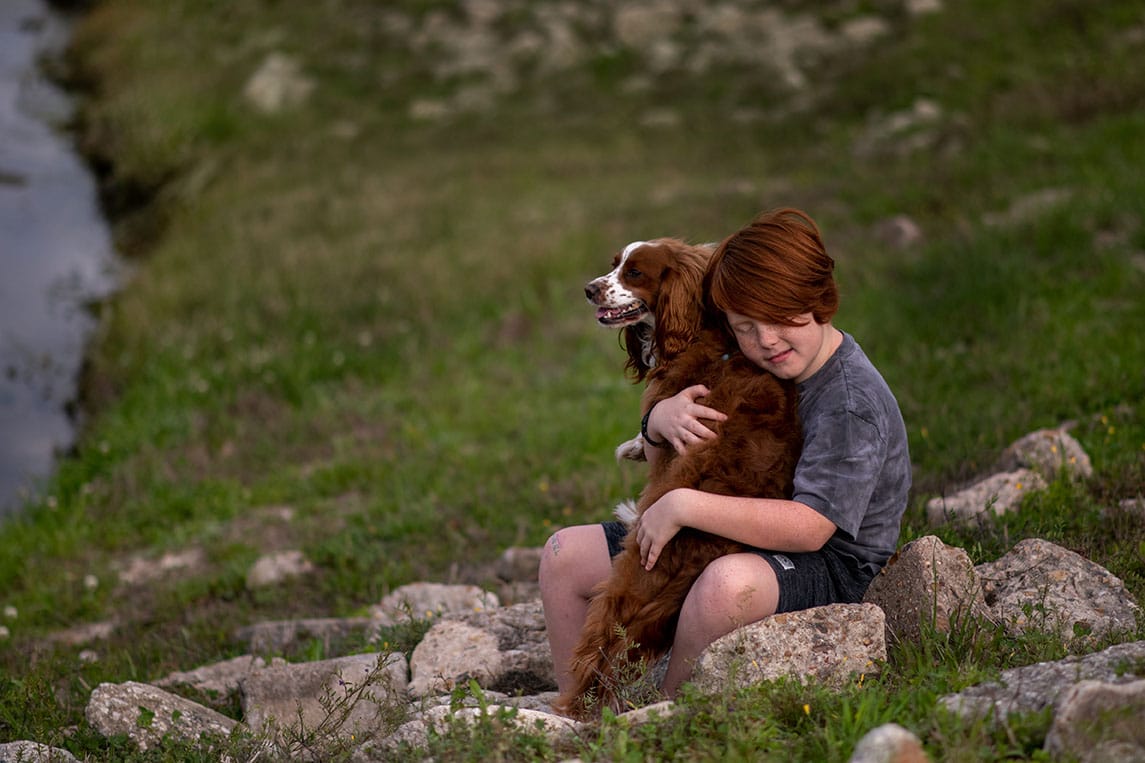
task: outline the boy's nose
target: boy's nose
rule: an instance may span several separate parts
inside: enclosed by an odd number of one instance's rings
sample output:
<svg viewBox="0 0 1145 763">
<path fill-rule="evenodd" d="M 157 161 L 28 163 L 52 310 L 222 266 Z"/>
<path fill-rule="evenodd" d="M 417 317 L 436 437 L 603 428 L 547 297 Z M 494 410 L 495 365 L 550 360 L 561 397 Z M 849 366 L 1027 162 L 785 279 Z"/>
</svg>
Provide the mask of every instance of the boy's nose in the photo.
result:
<svg viewBox="0 0 1145 763">
<path fill-rule="evenodd" d="M 778 339 L 778 332 L 772 327 L 764 325 L 760 325 L 757 334 L 760 345 L 764 347 L 770 347 L 777 343 Z"/>
</svg>

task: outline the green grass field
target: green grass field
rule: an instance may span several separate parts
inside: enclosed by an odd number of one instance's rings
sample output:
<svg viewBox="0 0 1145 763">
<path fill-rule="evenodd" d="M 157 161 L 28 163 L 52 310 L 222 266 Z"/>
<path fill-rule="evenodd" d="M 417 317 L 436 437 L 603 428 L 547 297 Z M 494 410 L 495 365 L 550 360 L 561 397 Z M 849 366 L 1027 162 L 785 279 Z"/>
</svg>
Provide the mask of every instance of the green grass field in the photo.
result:
<svg viewBox="0 0 1145 763">
<path fill-rule="evenodd" d="M 514 2 L 481 29 L 459 5 L 432 0 L 279 2 L 101 0 L 76 27 L 72 77 L 86 92 L 81 141 L 103 173 L 119 246 L 133 266 L 121 293 L 103 306 L 84 381 L 89 418 L 80 444 L 39 498 L 0 528 L 0 605 L 15 608 L 0 646 L 0 741 L 35 738 L 99 759 L 199 760 L 179 744 L 145 754 L 98 736 L 82 719 L 89 692 L 101 681 L 146 680 L 239 653 L 232 629 L 260 619 L 352 615 L 403 583 L 475 574 L 510 545 L 539 545 L 558 525 L 599 520 L 641 487 L 641 468 L 615 464 L 612 448 L 637 430 L 639 389 L 624 378 L 616 336 L 595 326 L 581 289 L 627 241 L 663 235 L 717 241 L 768 207 L 799 206 L 816 218 L 837 261 L 843 303 L 836 324 L 856 336 L 898 394 L 910 434 L 916 488 L 901 540 L 934 533 L 989 562 L 1025 536 L 1052 539 L 1109 568 L 1145 603 L 1145 520 L 1100 513 L 1145 491 L 1145 10 L 1140 3 L 1034 0 L 946 2 L 939 12 L 915 15 L 896 2 L 741 2 L 672 17 L 668 49 L 647 44 L 654 25 L 612 26 L 607 2 Z M 708 759 L 844 760 L 866 730 L 893 719 L 917 732 L 935 760 L 1038 759 L 1047 724 L 1041 717 L 1002 732 L 935 717 L 934 699 L 1007 667 L 1064 655 L 1060 644 L 962 632 L 896 651 L 884 676 L 842 693 L 778 684 L 731 698 L 690 698 L 681 718 L 638 732 L 607 724 L 586 749 L 553 751 L 542 742 L 478 731 L 437 742 L 435 759 Z M 989 471 L 1003 447 L 1027 432 L 1068 422 L 1094 462 L 1095 477 L 1032 497 L 1022 513 L 979 531 L 927 528 L 922 503 Z M 736 57 L 714 21 L 728 6 L 802 22 L 773 37 L 742 26 L 746 51 L 779 49 L 810 25 L 819 32 L 782 62 Z M 312 86 L 296 104 L 265 114 L 243 93 L 252 75 L 273 52 L 291 56 Z M 317 573 L 270 590 L 247 591 L 244 574 L 269 541 L 305 551 Z M 200 547 L 206 563 L 133 592 L 114 585 L 127 559 Z M 59 629 L 109 619 L 120 624 L 93 663 L 44 638 Z M 898 214 L 916 221 L 924 237 L 910 248 L 888 244 L 880 224 Z M 872 43 L 847 41 L 852 22 L 876 17 L 887 25 Z M 269 533 L 266 518 L 277 507 L 292 508 L 294 521 Z"/>
</svg>

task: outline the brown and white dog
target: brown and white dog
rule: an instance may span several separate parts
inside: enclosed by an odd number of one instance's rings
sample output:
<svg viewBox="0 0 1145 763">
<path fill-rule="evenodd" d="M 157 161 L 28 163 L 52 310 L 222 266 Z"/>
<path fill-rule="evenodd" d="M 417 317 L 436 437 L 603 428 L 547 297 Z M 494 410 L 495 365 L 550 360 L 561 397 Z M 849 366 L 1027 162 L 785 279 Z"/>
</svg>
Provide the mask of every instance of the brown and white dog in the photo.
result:
<svg viewBox="0 0 1145 763">
<path fill-rule="evenodd" d="M 703 281 L 707 265 L 716 248 L 714 244 L 690 245 L 671 237 L 630 243 L 614 256 L 610 272 L 589 282 L 585 287 L 586 298 L 596 307 L 596 320 L 603 327 L 621 329 L 623 345 L 628 356 L 625 367 L 638 383 L 657 365 L 658 356 L 670 357 L 681 353 L 699 332 L 703 309 Z M 617 460 L 644 460 L 643 437 L 638 434 L 616 448 Z"/>
<path fill-rule="evenodd" d="M 778 379 L 744 357 L 722 326 L 722 316 L 705 307 L 704 276 L 714 247 L 689 245 L 674 238 L 632 243 L 615 257 L 613 271 L 590 282 L 585 293 L 596 307 L 599 324 L 624 328 L 629 369 L 637 379 L 649 381 L 641 400 L 643 412 L 689 385 L 705 384 L 711 393 L 701 402 L 727 414 L 727 422 L 705 422 L 719 437 L 690 446 L 682 457 L 669 447 L 655 463 L 634 510 L 636 518 L 671 489 L 688 487 L 719 494 L 788 499 L 802 442 L 794 383 Z M 611 576 L 594 589 L 585 623 L 569 667 L 576 682 L 553 703 L 558 710 L 580 718 L 592 716 L 606 706 L 621 712 L 616 671 L 623 662 L 651 664 L 671 647 L 682 602 L 699 574 L 716 557 L 745 550 L 743 544 L 686 527 L 667 544 L 651 571 L 643 569 L 635 531 L 627 534 L 622 552 L 614 559 Z"/>
</svg>

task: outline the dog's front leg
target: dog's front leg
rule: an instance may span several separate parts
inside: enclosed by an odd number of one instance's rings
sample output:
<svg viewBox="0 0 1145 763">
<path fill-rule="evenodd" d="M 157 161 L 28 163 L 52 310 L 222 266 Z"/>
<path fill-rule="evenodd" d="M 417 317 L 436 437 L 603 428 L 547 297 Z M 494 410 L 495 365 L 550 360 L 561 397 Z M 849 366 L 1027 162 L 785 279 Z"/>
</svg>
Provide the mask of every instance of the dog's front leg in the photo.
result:
<svg viewBox="0 0 1145 763">
<path fill-rule="evenodd" d="M 620 444 L 615 451 L 615 457 L 618 462 L 622 462 L 627 460 L 634 461 L 645 461 L 644 442 L 643 436 L 638 433 L 635 437 Z"/>
</svg>

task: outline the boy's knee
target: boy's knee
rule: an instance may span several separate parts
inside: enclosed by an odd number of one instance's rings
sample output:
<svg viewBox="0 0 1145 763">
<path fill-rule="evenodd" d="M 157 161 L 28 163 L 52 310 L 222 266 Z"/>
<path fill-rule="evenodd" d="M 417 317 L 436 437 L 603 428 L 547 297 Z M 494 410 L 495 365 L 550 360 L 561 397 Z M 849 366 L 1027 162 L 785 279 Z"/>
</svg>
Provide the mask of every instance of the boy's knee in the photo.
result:
<svg viewBox="0 0 1145 763">
<path fill-rule="evenodd" d="M 561 545 L 560 530 L 549 537 L 543 545 L 539 564 L 538 577 L 542 587 L 546 581 L 546 576 L 551 575 L 558 567 L 561 562 Z"/>
<path fill-rule="evenodd" d="M 749 621 L 770 613 L 765 610 L 774 608 L 775 591 L 770 590 L 769 581 L 760 574 L 760 566 L 755 562 L 755 558 L 733 555 L 714 560 L 700 575 L 688 596 L 698 604 L 697 613 L 703 617 Z"/>
</svg>

